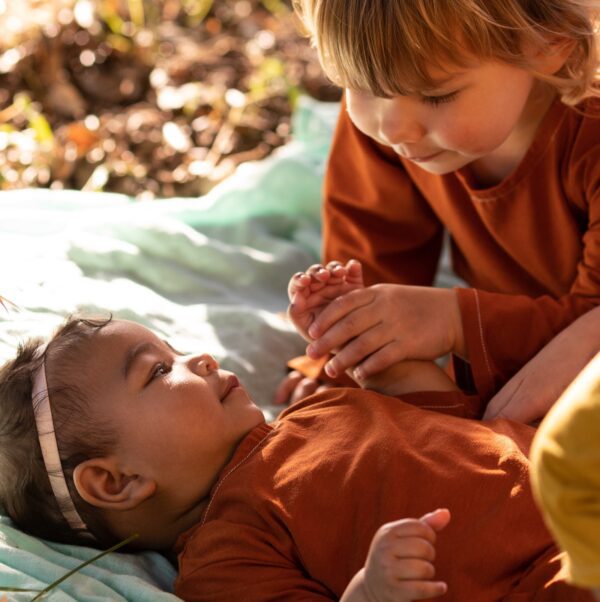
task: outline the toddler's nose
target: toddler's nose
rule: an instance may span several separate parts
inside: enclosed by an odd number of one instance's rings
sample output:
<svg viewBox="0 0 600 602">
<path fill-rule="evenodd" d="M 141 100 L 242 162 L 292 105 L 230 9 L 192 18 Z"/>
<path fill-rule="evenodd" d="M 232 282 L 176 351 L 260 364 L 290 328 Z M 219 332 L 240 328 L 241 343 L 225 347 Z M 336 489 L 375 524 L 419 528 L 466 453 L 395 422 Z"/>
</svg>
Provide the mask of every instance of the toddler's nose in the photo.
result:
<svg viewBox="0 0 600 602">
<path fill-rule="evenodd" d="M 412 108 L 389 103 L 381 112 L 379 116 L 379 137 L 386 144 L 393 146 L 407 143 L 409 144 L 419 142 L 425 134 L 425 129 Z"/>
</svg>

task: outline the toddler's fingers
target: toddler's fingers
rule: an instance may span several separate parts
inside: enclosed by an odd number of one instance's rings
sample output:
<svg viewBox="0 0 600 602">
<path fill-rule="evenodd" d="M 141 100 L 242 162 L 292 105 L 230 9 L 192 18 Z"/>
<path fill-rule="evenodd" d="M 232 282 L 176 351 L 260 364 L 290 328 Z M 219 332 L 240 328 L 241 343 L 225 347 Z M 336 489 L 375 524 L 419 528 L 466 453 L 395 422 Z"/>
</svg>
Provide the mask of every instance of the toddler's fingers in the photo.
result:
<svg viewBox="0 0 600 602">
<path fill-rule="evenodd" d="M 402 361 L 406 359 L 406 352 L 401 341 L 395 340 L 384 340 L 387 331 L 383 325 L 377 325 L 369 335 L 375 343 L 370 344 L 372 350 L 368 353 L 359 349 L 350 357 L 344 358 L 346 363 L 351 362 L 349 365 L 354 365 L 354 377 L 361 381 L 384 370 L 394 364 Z M 361 344 L 367 344 L 368 340 L 366 338 Z M 352 349 L 348 349 L 348 356 L 349 356 Z M 375 349 L 378 344 L 379 348 Z"/>
<path fill-rule="evenodd" d="M 356 314 L 338 323 L 320 338 L 312 343 L 312 350 L 317 349 L 324 355 L 333 347 L 340 347 L 339 351 L 325 366 L 326 372 L 332 377 L 348 369 L 353 369 L 355 378 L 361 381 L 377 371 L 369 371 L 364 367 L 378 360 L 382 353 L 386 357 L 388 347 L 392 347 L 395 343 L 389 341 L 389 330 L 381 323 L 371 323 L 379 317 L 367 314 L 360 315 Z M 391 360 L 387 365 L 395 363 Z M 398 361 L 405 359 L 400 356 Z M 388 367 L 384 365 L 381 369 Z M 328 343 L 328 347 L 323 344 Z"/>
<path fill-rule="evenodd" d="M 310 336 L 315 340 L 335 325 L 337 326 L 342 319 L 349 314 L 372 303 L 373 299 L 373 294 L 371 290 L 367 289 L 354 290 L 336 298 L 325 308 L 311 327 Z M 368 319 L 371 324 L 380 321 L 380 315 L 375 319 Z M 343 336 L 341 342 L 347 341 L 351 336 Z M 358 335 L 360 331 L 352 333 L 352 337 Z M 347 324 L 342 327 L 342 331 L 345 331 Z M 329 343 L 324 341 L 323 345 Z"/>
</svg>

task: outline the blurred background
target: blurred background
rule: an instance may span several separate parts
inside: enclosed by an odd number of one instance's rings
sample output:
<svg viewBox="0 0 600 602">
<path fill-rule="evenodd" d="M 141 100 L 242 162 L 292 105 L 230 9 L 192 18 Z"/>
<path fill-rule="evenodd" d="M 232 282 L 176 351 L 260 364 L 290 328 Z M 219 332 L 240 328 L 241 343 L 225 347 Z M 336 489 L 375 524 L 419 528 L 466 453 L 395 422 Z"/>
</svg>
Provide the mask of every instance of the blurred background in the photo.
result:
<svg viewBox="0 0 600 602">
<path fill-rule="evenodd" d="M 34 187 L 120 192 L 140 199 L 202 195 L 230 174 L 240 162 L 264 158 L 290 138 L 290 115 L 300 93 L 321 100 L 339 100 L 341 91 L 328 83 L 291 7 L 291 0 L 0 0 L 0 190 Z"/>
</svg>

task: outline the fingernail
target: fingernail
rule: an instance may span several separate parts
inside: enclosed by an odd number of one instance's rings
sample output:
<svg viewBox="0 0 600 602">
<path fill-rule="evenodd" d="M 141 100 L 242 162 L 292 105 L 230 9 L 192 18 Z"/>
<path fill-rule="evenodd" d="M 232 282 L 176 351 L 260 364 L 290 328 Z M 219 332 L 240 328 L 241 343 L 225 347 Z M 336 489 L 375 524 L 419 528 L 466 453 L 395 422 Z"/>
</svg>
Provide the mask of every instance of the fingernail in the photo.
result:
<svg viewBox="0 0 600 602">
<path fill-rule="evenodd" d="M 310 327 L 309 326 L 308 332 L 309 336 L 310 336 L 313 338 L 317 338 L 318 334 L 318 330 L 314 325 Z"/>
<path fill-rule="evenodd" d="M 365 378 L 364 372 L 362 368 L 355 368 L 353 372 L 354 378 L 357 380 L 361 380 Z"/>
<path fill-rule="evenodd" d="M 328 362 L 325 366 L 325 372 L 328 376 L 332 378 L 336 377 L 336 371 L 334 367 L 329 363 Z"/>
<path fill-rule="evenodd" d="M 318 356 L 315 352 L 315 350 L 313 346 L 312 345 L 308 345 L 308 346 L 306 349 L 306 354 L 310 357 L 314 359 L 318 358 Z"/>
</svg>

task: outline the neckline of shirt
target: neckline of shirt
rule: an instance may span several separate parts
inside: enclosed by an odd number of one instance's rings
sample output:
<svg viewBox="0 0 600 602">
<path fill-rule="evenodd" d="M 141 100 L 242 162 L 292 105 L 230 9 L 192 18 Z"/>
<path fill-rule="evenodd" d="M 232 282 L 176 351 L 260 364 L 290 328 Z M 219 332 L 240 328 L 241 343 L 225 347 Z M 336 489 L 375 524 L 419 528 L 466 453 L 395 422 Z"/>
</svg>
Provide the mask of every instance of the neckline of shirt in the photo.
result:
<svg viewBox="0 0 600 602">
<path fill-rule="evenodd" d="M 482 187 L 476 180 L 471 168 L 467 165 L 447 176 L 455 176 L 462 184 L 472 199 L 482 201 L 489 201 L 505 195 L 509 192 L 523 179 L 529 174 L 532 169 L 542 158 L 549 146 L 569 108 L 557 97 L 548 109 L 539 126 L 535 136 L 524 156 L 515 169 L 497 184 L 487 187 Z"/>
</svg>

